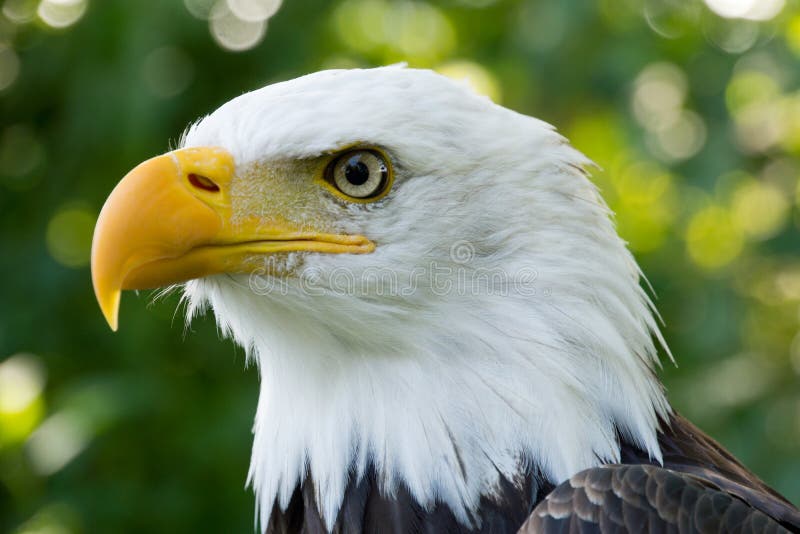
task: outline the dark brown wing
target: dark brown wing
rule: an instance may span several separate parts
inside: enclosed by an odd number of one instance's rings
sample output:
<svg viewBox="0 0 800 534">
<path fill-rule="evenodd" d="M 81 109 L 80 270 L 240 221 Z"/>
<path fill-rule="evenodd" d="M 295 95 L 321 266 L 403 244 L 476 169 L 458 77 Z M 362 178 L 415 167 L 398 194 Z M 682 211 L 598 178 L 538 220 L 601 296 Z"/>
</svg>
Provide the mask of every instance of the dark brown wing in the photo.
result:
<svg viewBox="0 0 800 534">
<path fill-rule="evenodd" d="M 523 527 L 520 533 L 627 532 L 800 532 L 800 511 L 784 498 L 765 484 L 719 444 L 681 416 L 673 415 L 663 426 L 659 441 L 663 456 L 663 464 L 656 465 L 647 453 L 621 439 L 621 464 L 591 469 L 580 473 L 560 485 L 539 504 Z"/>
<path fill-rule="evenodd" d="M 771 517 L 708 481 L 692 475 L 650 465 L 610 465 L 582 471 L 557 487 L 536 507 L 519 534 L 585 533 L 742 533 L 784 533 L 790 531 Z"/>
<path fill-rule="evenodd" d="M 800 530 L 800 511 L 781 495 L 768 486 L 734 457 L 718 443 L 684 418 L 676 414 L 672 416 L 658 437 L 663 457 L 663 467 L 682 473 L 695 476 L 712 483 L 723 491 L 729 493 L 784 524 Z M 624 445 L 621 450 L 621 463 L 630 464 L 651 464 L 655 463 L 642 450 Z"/>
<path fill-rule="evenodd" d="M 370 468 L 365 476 L 349 483 L 332 534 L 396 533 L 401 534 L 503 534 L 514 532 L 529 517 L 522 532 L 600 532 L 773 532 L 800 531 L 800 513 L 787 501 L 764 484 L 718 444 L 679 415 L 664 423 L 659 439 L 664 461 L 663 466 L 654 464 L 647 454 L 620 437 L 622 464 L 594 469 L 580 473 L 556 489 L 536 471 L 525 471 L 521 479 L 513 483 L 504 479 L 493 495 L 482 499 L 474 529 L 460 524 L 446 505 L 438 504 L 431 508 L 422 508 L 407 490 L 401 487 L 391 494 L 383 494 L 375 469 Z M 313 481 L 307 478 L 295 491 L 287 510 L 281 510 L 276 504 L 265 530 L 269 533 L 292 534 L 328 534 L 317 506 Z"/>
</svg>

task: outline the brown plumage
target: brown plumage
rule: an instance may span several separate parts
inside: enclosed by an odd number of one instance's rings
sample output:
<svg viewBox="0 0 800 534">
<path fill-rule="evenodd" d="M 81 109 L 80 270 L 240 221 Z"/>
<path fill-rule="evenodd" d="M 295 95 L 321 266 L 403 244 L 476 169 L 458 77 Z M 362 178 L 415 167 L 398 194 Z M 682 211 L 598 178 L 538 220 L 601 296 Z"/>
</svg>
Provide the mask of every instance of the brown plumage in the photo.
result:
<svg viewBox="0 0 800 534">
<path fill-rule="evenodd" d="M 373 469 L 360 480 L 349 483 L 333 532 L 343 534 L 440 534 L 514 534 L 589 533 L 763 533 L 800 532 L 800 511 L 749 471 L 719 444 L 681 416 L 674 415 L 658 436 L 664 459 L 663 466 L 654 463 L 645 452 L 621 440 L 621 463 L 582 471 L 556 487 L 534 470 L 527 470 L 514 483 L 504 479 L 493 498 L 483 498 L 474 529 L 460 525 L 446 505 L 440 505 L 424 510 L 402 486 L 392 496 L 382 492 Z M 317 505 L 313 483 L 307 479 L 295 492 L 287 509 L 274 508 L 267 532 L 285 534 L 325 534 L 326 530 Z"/>
<path fill-rule="evenodd" d="M 800 532 L 800 512 L 791 503 L 765 484 L 720 445 L 683 417 L 676 414 L 658 437 L 664 459 L 663 466 L 655 465 L 641 450 L 628 446 L 622 448 L 622 464 L 589 469 L 575 475 L 554 489 L 536 508 L 521 530 L 521 534 L 564 532 L 584 532 L 615 533 L 627 532 L 724 533 L 732 532 L 747 533 Z"/>
</svg>

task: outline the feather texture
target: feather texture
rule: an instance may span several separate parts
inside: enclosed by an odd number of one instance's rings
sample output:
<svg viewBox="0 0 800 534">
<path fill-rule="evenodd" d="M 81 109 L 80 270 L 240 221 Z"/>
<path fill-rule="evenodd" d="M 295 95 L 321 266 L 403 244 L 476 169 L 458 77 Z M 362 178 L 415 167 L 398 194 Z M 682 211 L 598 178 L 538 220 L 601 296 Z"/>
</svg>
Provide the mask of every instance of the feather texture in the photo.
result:
<svg viewBox="0 0 800 534">
<path fill-rule="evenodd" d="M 241 95 L 189 128 L 182 146 L 220 145 L 236 157 L 237 175 L 231 185 L 234 217 L 274 218 L 277 213 L 295 223 L 366 235 L 378 245 L 370 255 L 294 254 L 265 258 L 293 275 L 226 275 L 191 281 L 184 286 L 189 319 L 210 306 L 222 333 L 242 345 L 260 370 L 261 384 L 249 480 L 258 497 L 258 522 L 278 532 L 334 531 L 344 517 L 380 518 L 412 532 L 425 532 L 431 516 L 452 518 L 452 530 L 504 532 L 532 503 L 529 496 L 514 494 L 514 514 L 505 517 L 487 512 L 486 503 L 507 500 L 511 480 L 532 488 L 564 482 L 579 471 L 623 460 L 620 435 L 648 461 L 661 461 L 660 423 L 672 413 L 656 375 L 658 344 L 668 353 L 657 325 L 653 305 L 641 286 L 639 267 L 616 232 L 608 208 L 583 169 L 590 162 L 546 123 L 501 107 L 432 71 L 394 68 L 321 72 Z M 347 204 L 315 186 L 310 169 L 315 158 L 357 145 L 379 147 L 389 156 L 396 175 L 392 192 L 374 204 Z"/>
<path fill-rule="evenodd" d="M 680 416 L 674 416 L 659 437 L 665 451 L 665 466 L 654 464 L 637 447 L 623 441 L 620 445 L 623 464 L 606 465 L 579 472 L 555 488 L 536 473 L 530 473 L 513 483 L 503 479 L 499 492 L 483 498 L 477 512 L 479 525 L 471 528 L 459 523 L 447 506 L 438 503 L 429 509 L 423 508 L 403 489 L 391 495 L 382 494 L 374 469 L 357 482 L 351 479 L 332 531 L 341 534 L 383 533 L 388 534 L 443 533 L 476 534 L 500 534 L 517 532 L 521 534 L 582 533 L 721 533 L 800 532 L 800 512 L 743 467 L 715 442 Z M 266 531 L 277 534 L 321 534 L 327 532 L 314 497 L 313 481 L 308 479 L 295 489 L 290 505 L 285 511 L 275 506 Z"/>
<path fill-rule="evenodd" d="M 583 533 L 708 533 L 775 534 L 791 532 L 776 520 L 704 479 L 652 465 L 615 465 L 592 468 L 578 473 L 557 487 L 536 509 L 520 530 L 520 534 Z"/>
</svg>

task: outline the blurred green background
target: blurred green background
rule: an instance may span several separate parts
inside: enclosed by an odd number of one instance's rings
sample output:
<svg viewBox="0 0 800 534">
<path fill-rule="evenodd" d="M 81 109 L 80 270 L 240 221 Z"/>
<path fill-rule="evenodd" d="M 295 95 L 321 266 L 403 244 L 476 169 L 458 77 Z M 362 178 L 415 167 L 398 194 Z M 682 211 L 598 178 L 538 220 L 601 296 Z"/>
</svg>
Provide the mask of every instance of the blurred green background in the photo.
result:
<svg viewBox="0 0 800 534">
<path fill-rule="evenodd" d="M 87 265 L 93 224 L 102 203 L 118 179 L 140 161 L 169 149 L 189 122 L 244 91 L 327 67 L 366 66 L 403 61 L 464 78 L 503 105 L 554 123 L 603 168 L 595 177 L 655 290 L 678 367 L 666 363 L 662 374 L 674 406 L 726 445 L 751 468 L 796 503 L 800 501 L 800 9 L 797 0 L 453 0 L 438 2 L 379 0 L 154 0 L 0 0 L 0 531 L 20 533 L 135 532 L 252 532 L 254 498 L 244 489 L 257 393 L 257 373 L 244 368 L 244 352 L 219 339 L 211 318 L 197 320 L 186 333 L 174 297 L 152 304 L 148 292 L 123 297 L 121 332 L 112 335 L 95 304 Z"/>
</svg>

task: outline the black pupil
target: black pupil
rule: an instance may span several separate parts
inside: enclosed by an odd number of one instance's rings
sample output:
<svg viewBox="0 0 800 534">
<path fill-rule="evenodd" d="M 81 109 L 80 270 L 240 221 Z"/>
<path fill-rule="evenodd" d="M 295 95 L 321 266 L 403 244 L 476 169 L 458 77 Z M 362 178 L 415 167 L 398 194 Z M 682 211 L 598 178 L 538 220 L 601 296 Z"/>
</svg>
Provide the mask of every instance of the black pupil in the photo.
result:
<svg viewBox="0 0 800 534">
<path fill-rule="evenodd" d="M 349 158 L 345 165 L 344 174 L 346 179 L 352 184 L 358 186 L 363 185 L 369 178 L 370 174 L 369 169 L 366 164 L 362 162 L 360 156 L 354 156 Z"/>
</svg>

